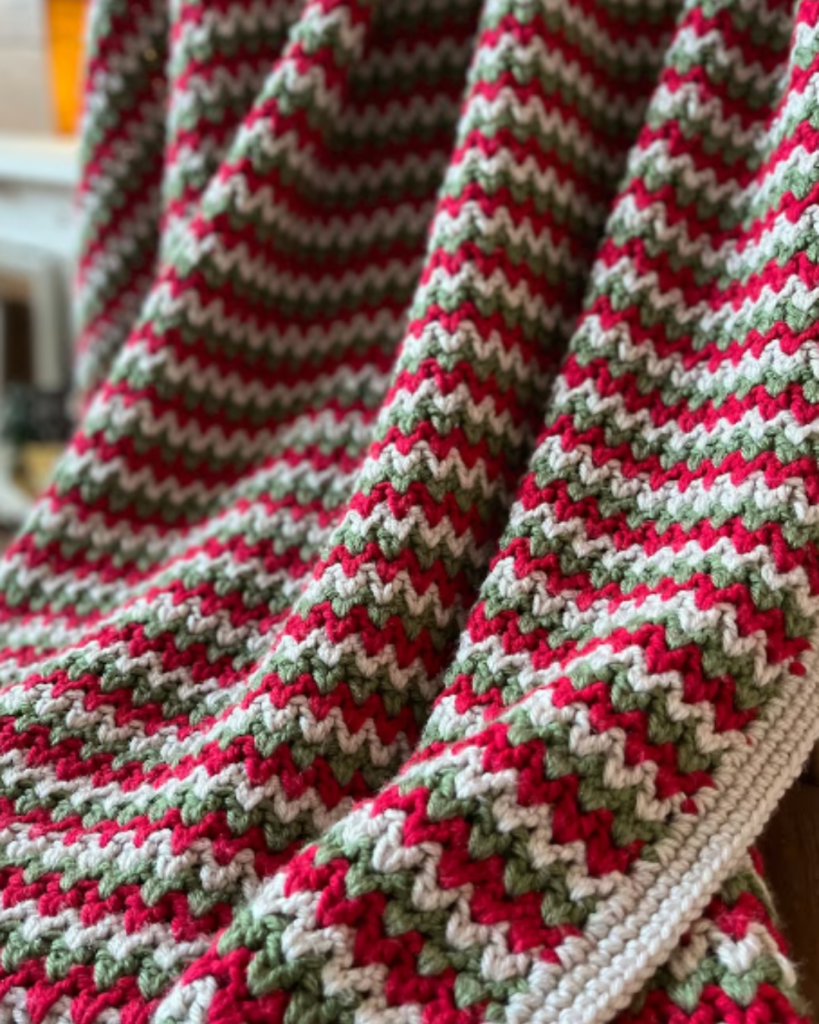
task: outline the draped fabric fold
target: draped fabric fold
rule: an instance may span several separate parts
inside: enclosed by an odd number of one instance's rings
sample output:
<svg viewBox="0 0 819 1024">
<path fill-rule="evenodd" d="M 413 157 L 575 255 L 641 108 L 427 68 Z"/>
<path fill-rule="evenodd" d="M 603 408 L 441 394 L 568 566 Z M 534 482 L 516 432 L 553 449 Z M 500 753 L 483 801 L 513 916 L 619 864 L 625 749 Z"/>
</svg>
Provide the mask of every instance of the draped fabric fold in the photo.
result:
<svg viewBox="0 0 819 1024">
<path fill-rule="evenodd" d="M 795 1024 L 804 1012 L 752 846 L 819 735 L 818 288 L 819 5 L 811 0 L 94 0 L 83 141 L 82 248 L 77 289 L 82 420 L 50 487 L 0 566 L 0 1021 L 22 1024 L 666 1024 Z"/>
</svg>

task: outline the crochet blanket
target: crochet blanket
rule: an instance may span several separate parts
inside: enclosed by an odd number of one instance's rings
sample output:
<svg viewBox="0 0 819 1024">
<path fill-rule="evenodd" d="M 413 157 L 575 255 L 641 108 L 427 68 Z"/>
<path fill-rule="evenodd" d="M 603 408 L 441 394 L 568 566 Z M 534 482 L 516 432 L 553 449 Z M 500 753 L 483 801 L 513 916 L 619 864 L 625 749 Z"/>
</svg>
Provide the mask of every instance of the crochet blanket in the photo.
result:
<svg viewBox="0 0 819 1024">
<path fill-rule="evenodd" d="M 750 848 L 817 737 L 819 306 L 819 4 L 812 0 L 277 0 L 97 0 L 93 10 L 83 153 L 80 378 L 85 397 L 81 423 L 48 491 L 1 565 L 0 754 L 0 1020 L 5 1024 L 677 1024 L 793 1024 L 803 1012 Z"/>
</svg>

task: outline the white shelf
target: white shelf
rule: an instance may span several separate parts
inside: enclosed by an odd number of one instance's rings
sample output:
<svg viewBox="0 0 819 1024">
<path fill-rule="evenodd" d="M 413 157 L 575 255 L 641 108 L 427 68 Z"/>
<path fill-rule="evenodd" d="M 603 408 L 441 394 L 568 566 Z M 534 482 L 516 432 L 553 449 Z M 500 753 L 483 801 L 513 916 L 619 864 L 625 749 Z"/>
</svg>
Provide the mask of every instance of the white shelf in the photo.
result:
<svg viewBox="0 0 819 1024">
<path fill-rule="evenodd" d="M 43 135 L 22 135 L 0 132 L 0 249 L 5 254 L 4 263 L 9 264 L 9 247 L 18 247 L 49 254 L 68 265 L 75 256 L 77 218 L 74 194 L 79 175 L 78 143 L 75 138 Z"/>
<path fill-rule="evenodd" d="M 72 189 L 78 180 L 79 168 L 78 143 L 75 138 L 43 135 L 25 135 L 0 132 L 0 181 Z"/>
</svg>

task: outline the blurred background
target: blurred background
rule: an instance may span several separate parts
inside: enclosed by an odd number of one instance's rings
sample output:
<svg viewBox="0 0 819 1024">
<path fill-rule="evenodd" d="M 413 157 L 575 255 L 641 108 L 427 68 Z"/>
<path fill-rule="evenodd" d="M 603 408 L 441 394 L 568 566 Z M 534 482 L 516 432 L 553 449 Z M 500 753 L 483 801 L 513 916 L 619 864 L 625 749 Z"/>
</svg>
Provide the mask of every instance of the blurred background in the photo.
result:
<svg viewBox="0 0 819 1024">
<path fill-rule="evenodd" d="M 73 328 L 70 295 L 76 240 L 76 217 L 73 195 L 78 172 L 77 132 L 81 106 L 85 27 L 88 0 L 0 0 L 0 541 L 21 522 L 34 495 L 41 489 L 70 430 L 69 403 Z"/>
</svg>

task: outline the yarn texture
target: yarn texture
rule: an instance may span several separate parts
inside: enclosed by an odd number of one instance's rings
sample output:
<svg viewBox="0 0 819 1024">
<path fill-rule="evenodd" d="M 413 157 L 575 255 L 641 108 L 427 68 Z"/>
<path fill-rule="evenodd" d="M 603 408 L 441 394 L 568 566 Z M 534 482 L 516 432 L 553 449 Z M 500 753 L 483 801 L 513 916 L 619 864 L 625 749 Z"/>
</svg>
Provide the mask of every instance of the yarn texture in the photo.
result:
<svg viewBox="0 0 819 1024">
<path fill-rule="evenodd" d="M 752 846 L 819 735 L 819 443 L 819 2 L 804 0 L 94 0 L 82 156 L 78 371 L 84 413 L 52 483 L 0 566 L 0 1024 L 795 1024 L 806 1017 Z"/>
</svg>

